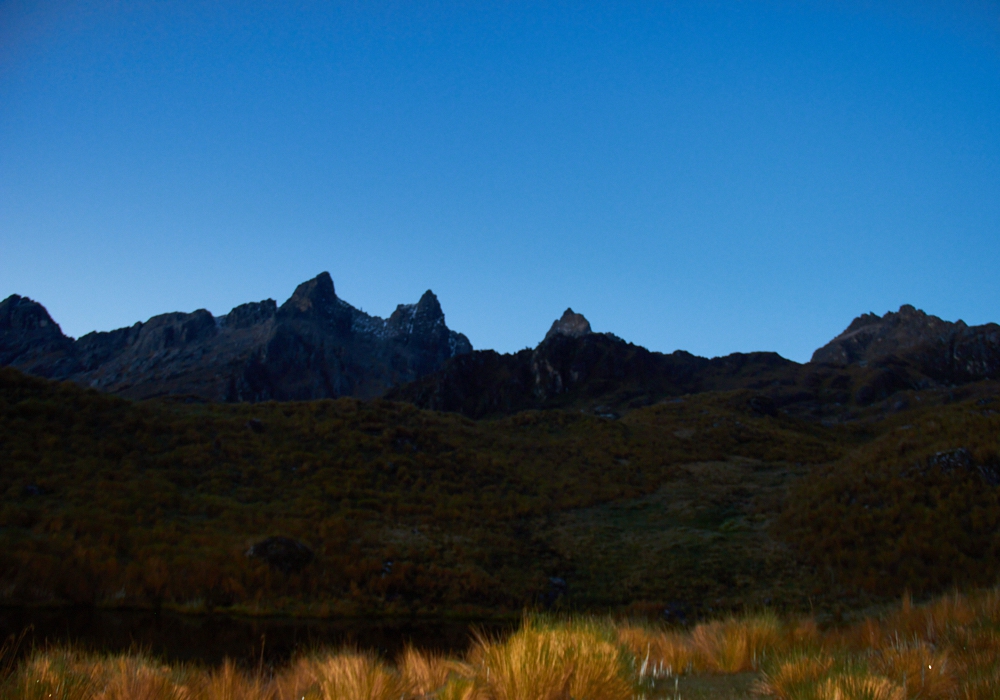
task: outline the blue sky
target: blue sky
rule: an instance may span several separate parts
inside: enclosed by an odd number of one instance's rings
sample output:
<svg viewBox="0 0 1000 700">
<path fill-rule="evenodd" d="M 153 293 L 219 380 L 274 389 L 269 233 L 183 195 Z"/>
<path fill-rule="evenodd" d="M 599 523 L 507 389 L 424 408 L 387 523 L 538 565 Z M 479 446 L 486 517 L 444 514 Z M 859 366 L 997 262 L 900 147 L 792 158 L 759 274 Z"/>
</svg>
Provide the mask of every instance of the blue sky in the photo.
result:
<svg viewBox="0 0 1000 700">
<path fill-rule="evenodd" d="M 1000 322 L 1000 2 L 827 2 L 487 3 L 23 2 L 0 0 L 0 298 L 15 292 L 41 301 L 69 335 L 124 326 L 160 312 L 206 308 L 219 315 L 245 300 L 286 299 L 298 283 L 329 269 L 341 298 L 381 317 L 430 288 L 438 294 L 450 326 L 467 334 L 476 347 L 511 351 L 536 344 L 567 305 L 586 315 L 594 327 L 662 352 L 682 349 L 708 356 L 769 349 L 801 362 L 863 311 L 882 313 L 908 302 L 951 321 Z"/>
</svg>

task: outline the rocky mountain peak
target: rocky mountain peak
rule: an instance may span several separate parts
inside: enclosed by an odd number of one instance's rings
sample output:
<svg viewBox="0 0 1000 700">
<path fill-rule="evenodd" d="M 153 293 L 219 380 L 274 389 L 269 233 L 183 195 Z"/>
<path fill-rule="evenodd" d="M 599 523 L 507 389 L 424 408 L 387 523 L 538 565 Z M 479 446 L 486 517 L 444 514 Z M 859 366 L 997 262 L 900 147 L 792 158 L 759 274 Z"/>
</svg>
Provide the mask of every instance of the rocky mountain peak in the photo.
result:
<svg viewBox="0 0 1000 700">
<path fill-rule="evenodd" d="M 422 333 L 431 333 L 437 328 L 445 328 L 444 314 L 437 298 L 432 291 L 427 290 L 422 296 L 416 305 L 413 311 L 413 325 L 414 329 Z"/>
<path fill-rule="evenodd" d="M 44 335 L 58 336 L 62 335 L 60 328 L 52 319 L 45 307 L 29 298 L 14 294 L 0 302 L 0 329 L 7 331 L 34 332 Z"/>
<path fill-rule="evenodd" d="M 293 310 L 304 314 L 329 312 L 337 301 L 333 280 L 328 272 L 324 271 L 312 279 L 298 285 L 291 297 L 282 306 L 282 310 Z"/>
<path fill-rule="evenodd" d="M 349 395 L 367 398 L 381 395 L 391 386 L 416 379 L 438 369 L 446 359 L 473 351 L 466 337 L 447 328 L 438 298 L 429 290 L 415 304 L 401 305 L 388 321 L 367 314 L 337 297 L 330 273 L 324 272 L 299 286 L 280 308 L 272 298 L 240 305 L 218 319 L 206 310 L 160 314 L 143 323 L 111 331 L 89 333 L 77 340 L 65 337 L 42 305 L 16 294 L 0 303 L 0 365 L 53 379 L 69 379 L 85 385 L 137 399 L 184 393 L 220 401 L 301 400 Z"/>
<path fill-rule="evenodd" d="M 416 306 L 416 314 L 429 319 L 443 318 L 444 315 L 438 299 L 431 290 L 427 290 L 420 298 Z"/>
<path fill-rule="evenodd" d="M 436 348 L 435 355 L 439 352 L 449 356 L 471 351 L 471 346 L 464 335 L 451 331 L 447 328 L 443 311 L 435 294 L 428 289 L 416 304 L 400 304 L 387 320 L 386 325 L 389 336 L 410 344 L 427 347 L 427 349 Z"/>
<path fill-rule="evenodd" d="M 64 335 L 59 326 L 51 317 L 45 307 L 29 298 L 13 294 L 0 303 L 0 365 L 8 365 L 17 362 L 29 370 L 53 373 L 64 363 L 62 357 L 67 347 L 71 346 L 72 340 Z"/>
<path fill-rule="evenodd" d="M 963 321 L 949 322 L 907 304 L 901 306 L 897 312 L 888 312 L 882 316 L 872 313 L 864 314 L 854 319 L 847 329 L 827 344 L 814 352 L 811 361 L 845 365 L 861 362 L 868 362 L 892 355 L 906 354 L 913 349 L 932 343 L 940 343 L 956 331 L 966 327 Z"/>
<path fill-rule="evenodd" d="M 582 314 L 575 313 L 571 308 L 567 308 L 560 319 L 554 321 L 550 329 L 546 334 L 545 341 L 556 335 L 563 335 L 576 338 L 592 333 L 590 324 Z"/>
</svg>

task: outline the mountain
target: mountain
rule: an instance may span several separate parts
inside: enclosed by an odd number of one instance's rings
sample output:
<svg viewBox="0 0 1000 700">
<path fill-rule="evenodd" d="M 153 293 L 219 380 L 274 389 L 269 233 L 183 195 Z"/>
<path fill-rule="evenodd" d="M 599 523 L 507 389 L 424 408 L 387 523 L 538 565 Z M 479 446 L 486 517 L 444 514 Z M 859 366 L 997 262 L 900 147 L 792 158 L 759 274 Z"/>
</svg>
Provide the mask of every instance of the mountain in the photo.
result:
<svg viewBox="0 0 1000 700">
<path fill-rule="evenodd" d="M 16 294 L 0 302 L 0 363 L 41 377 L 69 380 L 105 391 L 136 399 L 168 395 L 188 395 L 214 401 L 300 400 L 350 395 L 362 398 L 380 396 L 391 386 L 417 379 L 439 368 L 446 359 L 473 351 L 466 337 L 447 328 L 441 306 L 432 291 L 427 291 L 416 304 L 400 305 L 387 320 L 370 316 L 337 297 L 331 276 L 325 272 L 302 284 L 281 307 L 273 299 L 244 304 L 217 318 L 203 308 L 190 313 L 166 313 L 115 331 L 89 333 L 76 340 L 65 336 L 41 304 Z"/>
<path fill-rule="evenodd" d="M 809 364 L 799 364 L 769 352 L 739 353 L 708 359 L 682 351 L 666 354 L 650 351 L 607 333 L 594 333 L 585 317 L 568 309 L 552 326 L 539 346 L 505 356 L 489 350 L 472 352 L 445 362 L 441 369 L 414 382 L 391 389 L 386 398 L 411 402 L 423 408 L 459 412 L 473 418 L 505 415 L 529 409 L 574 408 L 612 416 L 675 396 L 718 390 L 748 389 L 754 392 L 754 408 L 765 413 L 780 410 L 805 418 L 840 421 L 856 418 L 859 410 L 885 402 L 901 391 L 948 387 L 1000 377 L 1000 325 L 969 326 L 960 321 L 952 323 L 904 305 L 897 313 L 858 316 L 843 333 L 815 352 Z"/>
<path fill-rule="evenodd" d="M 846 330 L 813 354 L 811 362 L 844 365 L 904 365 L 934 381 L 947 384 L 958 384 L 985 379 L 1000 379 L 1000 326 L 994 323 L 970 327 L 962 321 L 948 322 L 908 305 L 902 305 L 898 312 L 889 312 L 881 317 L 872 313 L 857 317 Z"/>
<path fill-rule="evenodd" d="M 474 418 L 503 415 L 529 409 L 582 408 L 610 416 L 672 396 L 738 388 L 764 389 L 781 385 L 784 378 L 801 366 L 770 352 L 738 353 L 711 360 L 682 351 L 666 354 L 650 351 L 608 333 L 594 333 L 584 316 L 569 309 L 553 325 L 537 348 L 502 355 L 491 350 L 477 351 L 447 361 L 441 369 L 417 381 L 391 389 L 385 398 L 410 402 L 423 408 L 459 412 Z"/>
<path fill-rule="evenodd" d="M 869 312 L 853 320 L 845 331 L 815 352 L 810 362 L 802 365 L 768 352 L 738 353 L 709 359 L 678 351 L 668 354 L 650 351 L 608 333 L 595 333 L 584 316 L 568 308 L 536 347 L 507 355 L 488 350 L 474 352 L 465 336 L 448 330 L 437 298 L 428 290 L 416 304 L 400 305 L 388 319 L 369 316 L 337 297 L 328 272 L 300 285 L 281 307 L 271 300 L 241 305 L 219 318 L 204 310 L 159 315 L 144 323 L 106 333 L 91 333 L 76 340 L 65 336 L 40 303 L 14 295 L 0 303 L 0 363 L 46 378 L 66 379 L 131 398 L 184 394 L 215 401 L 295 400 L 340 396 L 383 397 L 430 409 L 457 412 L 473 418 L 495 417 L 532 409 L 569 408 L 610 416 L 678 396 L 709 391 L 744 389 L 754 392 L 755 409 L 769 414 L 779 410 L 808 419 L 836 421 L 856 419 L 859 409 L 898 410 L 899 392 L 950 387 L 1000 377 L 1000 325 L 973 326 L 943 320 L 907 305 L 881 316 Z"/>
</svg>

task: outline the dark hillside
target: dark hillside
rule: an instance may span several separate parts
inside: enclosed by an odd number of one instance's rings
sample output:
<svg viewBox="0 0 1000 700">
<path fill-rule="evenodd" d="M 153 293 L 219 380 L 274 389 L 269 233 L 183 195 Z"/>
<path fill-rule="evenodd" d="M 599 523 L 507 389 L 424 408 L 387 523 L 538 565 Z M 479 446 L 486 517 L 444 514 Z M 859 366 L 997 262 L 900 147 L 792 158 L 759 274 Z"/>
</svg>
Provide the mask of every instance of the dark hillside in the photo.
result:
<svg viewBox="0 0 1000 700">
<path fill-rule="evenodd" d="M 1000 387 L 989 381 L 916 389 L 879 384 L 886 371 L 927 377 L 893 354 L 869 363 L 795 365 L 768 353 L 707 360 L 683 354 L 657 355 L 605 335 L 557 333 L 524 357 L 544 360 L 541 387 L 558 387 L 543 410 L 519 403 L 532 392 L 509 393 L 511 414 L 484 421 L 385 399 L 217 404 L 186 396 L 134 401 L 0 369 L 0 604 L 84 604 L 322 615 L 359 613 L 504 614 L 535 606 L 683 613 L 763 604 L 798 608 L 869 602 L 904 591 L 933 592 L 955 585 L 991 584 L 1000 574 L 1000 444 Z M 460 362 L 486 361 L 504 390 L 537 377 L 511 372 L 510 357 L 479 352 Z M 698 393 L 657 397 L 677 387 L 698 388 Z M 611 407 L 595 402 L 618 396 Z"/>
<path fill-rule="evenodd" d="M 917 407 L 884 423 L 879 437 L 795 485 L 779 527 L 783 537 L 795 545 L 804 558 L 826 570 L 845 586 L 872 591 L 924 593 L 943 590 L 950 585 L 995 585 L 1000 575 L 1000 385 L 985 383 L 967 388 L 963 397 L 947 392 L 910 393 L 905 398 Z"/>
<path fill-rule="evenodd" d="M 420 410 L 407 404 L 349 399 L 245 405 L 129 401 L 7 370 L 0 371 L 0 587 L 4 603 L 73 603 L 309 613 L 515 611 L 563 593 L 566 604 L 594 606 L 674 600 L 686 577 L 705 577 L 697 559 L 687 558 L 669 580 L 654 581 L 624 598 L 613 582 L 628 571 L 584 568 L 590 535 L 559 535 L 555 516 L 651 495 L 691 479 L 686 464 L 716 462 L 735 474 L 747 464 L 825 463 L 839 454 L 837 434 L 751 410 L 747 393 L 712 394 L 635 411 L 622 421 L 559 411 L 529 411 L 498 421 L 475 423 L 461 416 Z M 711 548 L 725 519 L 752 510 L 756 495 L 736 490 L 700 516 L 700 505 L 671 521 L 686 532 L 695 526 Z M 290 538 L 313 553 L 301 559 L 290 549 L 273 561 L 248 555 L 253 546 L 275 536 Z M 736 606 L 769 580 L 757 569 L 757 577 L 738 591 L 719 581 L 711 587 L 715 595 Z M 805 600 L 800 581 L 785 594 L 790 602 Z M 553 588 L 552 578 L 564 579 L 568 588 Z"/>
</svg>

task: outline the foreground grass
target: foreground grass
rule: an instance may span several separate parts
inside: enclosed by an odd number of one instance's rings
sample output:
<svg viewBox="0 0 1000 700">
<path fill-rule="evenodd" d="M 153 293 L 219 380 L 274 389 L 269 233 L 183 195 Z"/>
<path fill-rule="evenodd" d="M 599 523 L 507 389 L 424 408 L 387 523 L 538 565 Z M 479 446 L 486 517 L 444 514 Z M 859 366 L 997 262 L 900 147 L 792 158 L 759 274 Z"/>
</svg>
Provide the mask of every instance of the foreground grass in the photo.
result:
<svg viewBox="0 0 1000 700">
<path fill-rule="evenodd" d="M 166 665 L 141 654 L 97 655 L 63 648 L 38 652 L 13 665 L 9 645 L 0 691 L 1 698 L 55 698 L 63 700 L 335 700 L 570 700 L 629 700 L 633 698 L 727 698 L 754 695 L 782 700 L 903 700 L 911 698 L 975 700 L 1000 697 L 1000 588 L 963 595 L 953 594 L 916 607 L 908 598 L 884 616 L 868 618 L 848 627 L 822 632 L 810 619 L 783 619 L 767 612 L 706 622 L 684 631 L 627 622 L 581 618 L 557 621 L 528 616 L 520 630 L 503 640 L 479 638 L 464 658 L 450 659 L 407 648 L 392 665 L 370 653 L 354 651 L 320 652 L 302 656 L 276 672 L 244 671 L 228 661 L 216 669 Z"/>
</svg>

